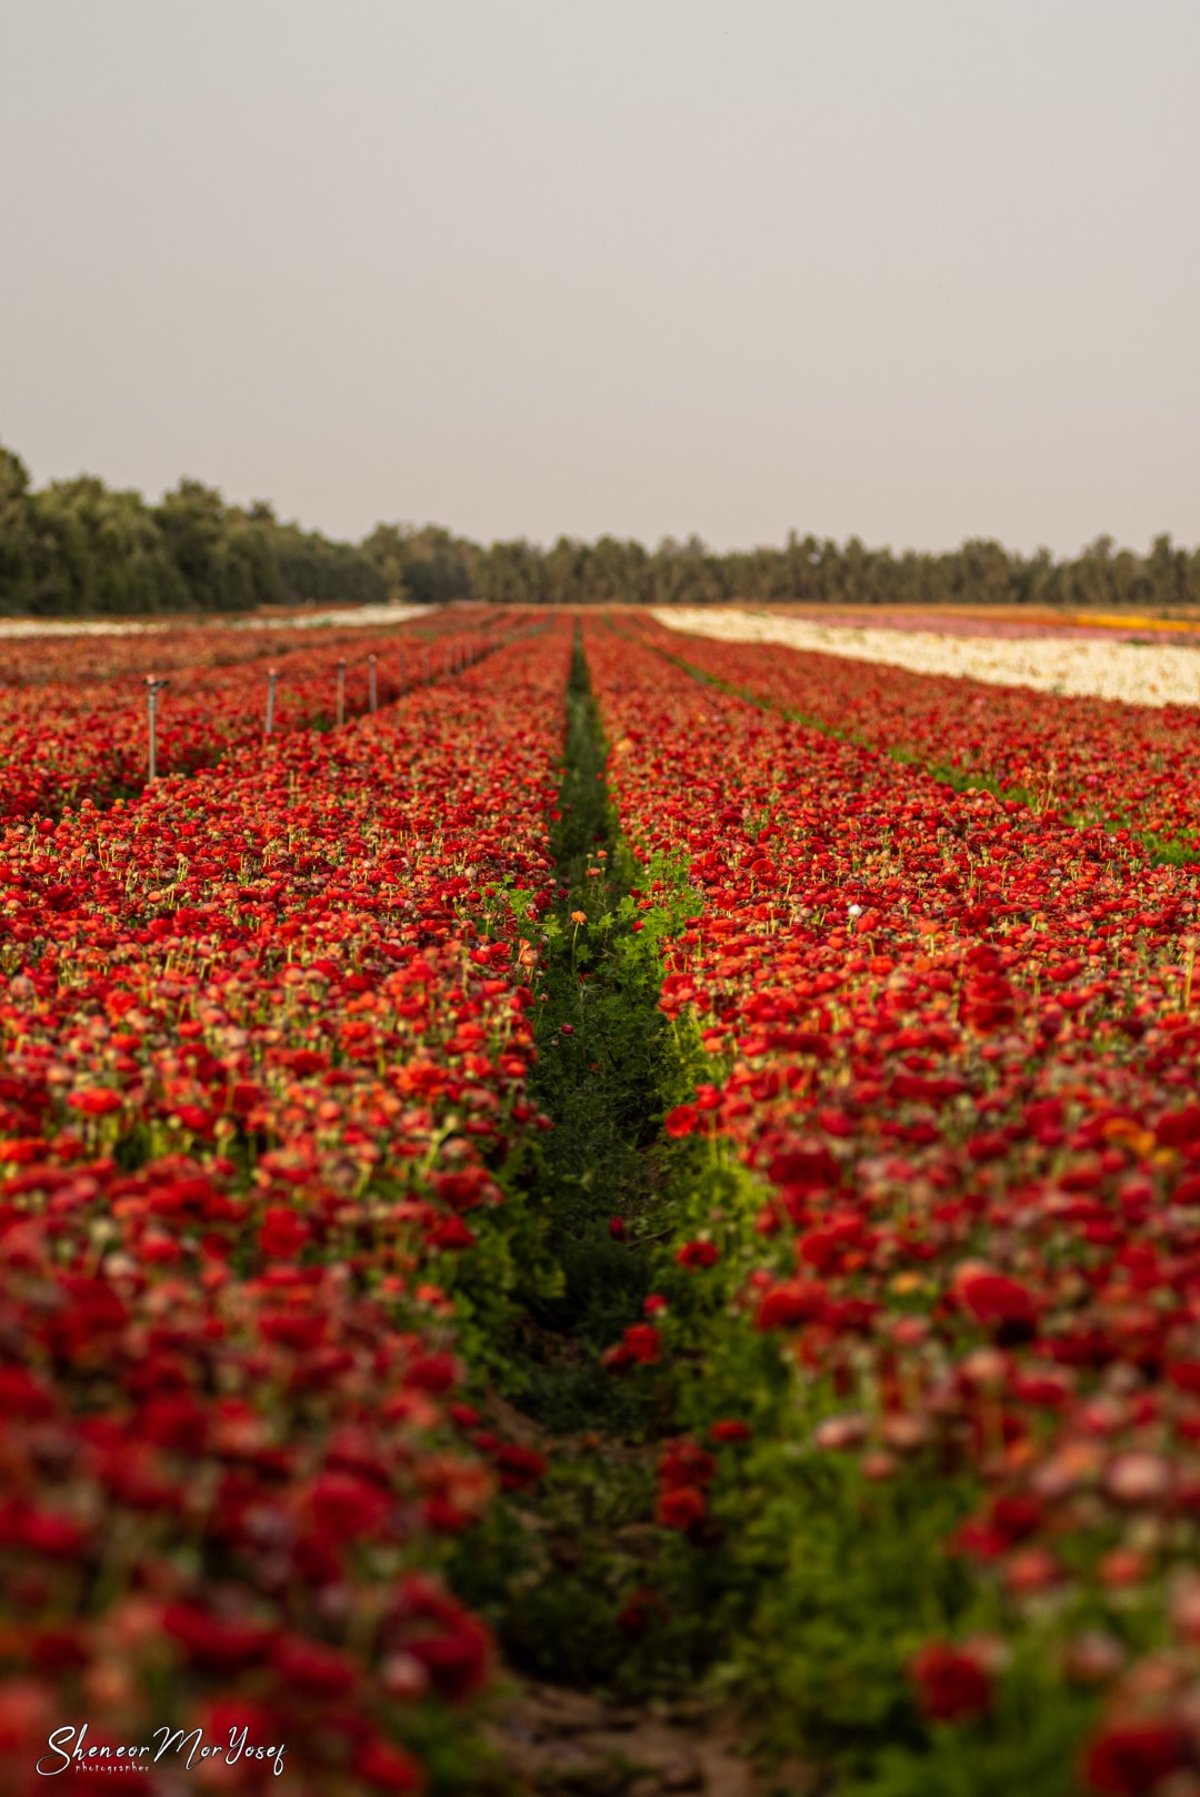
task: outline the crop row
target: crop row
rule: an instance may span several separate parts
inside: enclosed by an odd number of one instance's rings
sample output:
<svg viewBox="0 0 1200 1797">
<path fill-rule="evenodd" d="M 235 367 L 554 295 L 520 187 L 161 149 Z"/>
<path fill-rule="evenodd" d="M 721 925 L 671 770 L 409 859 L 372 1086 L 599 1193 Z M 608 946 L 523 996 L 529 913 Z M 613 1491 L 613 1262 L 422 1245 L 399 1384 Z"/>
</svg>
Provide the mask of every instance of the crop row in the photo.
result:
<svg viewBox="0 0 1200 1797">
<path fill-rule="evenodd" d="M 272 734 L 327 726 L 370 710 L 373 684 L 376 705 L 388 705 L 415 687 L 442 678 L 495 648 L 524 627 L 520 618 L 499 629 L 483 622 L 429 639 L 410 628 L 389 634 L 354 633 L 352 641 L 306 639 L 232 662 L 221 659 L 231 640 L 236 653 L 241 640 L 229 632 L 206 631 L 203 658 L 193 662 L 150 662 L 150 668 L 168 681 L 156 699 L 155 737 L 158 774 L 187 773 L 264 739 L 269 709 Z M 0 740 L 0 822 L 54 814 L 86 798 L 101 804 L 140 791 L 147 779 L 149 718 L 146 677 L 130 675 L 77 683 L 65 678 L 4 688 Z"/>
<path fill-rule="evenodd" d="M 1191 835 L 1196 825 L 1196 794 L 1200 777 L 1200 716 L 1195 707 L 1126 704 L 1115 700 L 1043 693 L 1027 687 L 994 685 L 773 645 L 724 642 L 679 633 L 648 619 L 623 624 L 640 639 L 728 686 L 878 749 L 997 786 L 1047 812 L 1152 834 L 1171 841 Z"/>
<path fill-rule="evenodd" d="M 671 1281 L 607 1359 L 630 1380 L 678 1376 L 690 1429 L 661 1455 L 659 1521 L 717 1564 L 710 1583 L 742 1632 L 730 1667 L 782 1746 L 832 1753 L 854 1791 L 944 1797 L 956 1792 L 1191 1793 L 1200 1788 L 1200 1044 L 1193 988 L 1200 889 L 1192 869 L 1157 865 L 1135 843 L 987 793 L 957 793 L 915 767 L 700 683 L 652 649 L 590 625 L 587 654 L 611 749 L 608 774 L 622 825 L 639 859 L 682 869 L 695 909 L 668 954 L 660 1006 L 710 1067 L 664 1127 L 694 1158 Z M 720 647 L 722 679 L 800 691 L 791 656 Z M 989 694 L 988 741 L 1000 731 L 1008 696 Z M 929 742 L 954 740 L 956 693 Z M 733 1462 L 719 1450 L 733 1430 L 749 1442 Z M 1088 760 L 1087 708 L 1070 708 Z M 1109 766 L 1127 765 L 1108 723 Z M 614 1220 L 614 1234 L 637 1241 L 633 1218 Z"/>
<path fill-rule="evenodd" d="M 419 1789 L 425 1764 L 461 1779 L 464 1741 L 454 1714 L 490 1677 L 489 1633 L 438 1578 L 450 1544 L 506 1489 L 538 1478 L 539 1458 L 487 1429 L 461 1398 L 465 1374 L 446 1285 L 500 1193 L 502 1168 L 545 1123 L 529 1099 L 533 952 L 505 892 L 519 886 L 525 917 L 551 902 L 545 819 L 553 803 L 569 642 L 559 629 L 498 651 L 460 677 L 328 735 L 296 730 L 104 813 L 86 805 L 40 831 L 10 828 L 0 839 L 0 1033 L 0 1572 L 0 1748 L 9 1790 L 45 1789 L 34 1768 L 52 1729 L 87 1718 L 90 1746 L 144 1742 L 162 1725 L 287 1745 L 287 1790 L 318 1795 Z M 272 1787 L 272 1766 L 242 1760 L 225 1789 Z"/>
<path fill-rule="evenodd" d="M 505 614 L 485 607 L 457 605 L 450 607 L 429 607 L 417 613 L 401 607 L 395 624 L 382 624 L 375 612 L 366 631 L 362 624 L 316 626 L 302 617 L 261 626 L 248 619 L 236 624 L 179 624 L 129 631 L 97 629 L 93 634 L 73 634 L 67 631 L 0 639 L 0 686 L 100 684 L 135 676 L 233 665 L 240 661 L 275 658 L 282 664 L 293 651 L 320 643 L 353 657 L 367 634 L 385 634 L 388 640 L 433 643 L 445 635 L 498 628 Z"/>
</svg>

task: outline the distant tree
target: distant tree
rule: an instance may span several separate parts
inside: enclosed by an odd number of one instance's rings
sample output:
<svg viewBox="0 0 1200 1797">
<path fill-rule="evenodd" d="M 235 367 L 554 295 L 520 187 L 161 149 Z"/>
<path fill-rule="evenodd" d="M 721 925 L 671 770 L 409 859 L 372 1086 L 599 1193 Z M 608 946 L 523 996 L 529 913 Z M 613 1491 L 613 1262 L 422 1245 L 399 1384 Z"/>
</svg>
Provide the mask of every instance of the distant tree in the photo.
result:
<svg viewBox="0 0 1200 1797">
<path fill-rule="evenodd" d="M 35 529 L 33 610 L 44 615 L 62 612 L 86 615 L 113 616 L 178 609 L 187 604 L 187 592 L 153 512 L 136 492 L 111 490 L 95 476 L 83 476 L 50 484 L 33 496 L 33 520 Z"/>
<path fill-rule="evenodd" d="M 1186 602 L 1188 591 L 1189 558 L 1186 551 L 1175 547 L 1169 534 L 1163 533 L 1154 538 L 1148 560 L 1148 572 L 1157 603 L 1166 606 L 1180 605 Z"/>
<path fill-rule="evenodd" d="M 526 605 L 553 602 L 545 574 L 543 553 L 523 539 L 495 542 L 480 553 L 476 574 L 476 596 L 482 600 L 496 604 Z"/>
<path fill-rule="evenodd" d="M 409 538 L 405 571 L 405 586 L 415 603 L 444 603 L 473 596 L 473 567 L 474 547 L 441 527 L 425 526 Z"/>
<path fill-rule="evenodd" d="M 254 558 L 244 538 L 240 543 L 232 531 L 220 492 L 186 477 L 165 495 L 155 514 L 175 567 L 191 602 L 199 610 L 231 611 L 251 608 L 255 602 Z"/>
<path fill-rule="evenodd" d="M 428 605 L 472 597 L 474 590 L 474 565 L 478 552 L 476 546 L 438 526 L 427 525 L 419 529 L 401 524 L 378 525 L 362 544 L 362 553 L 378 572 L 390 597 Z"/>
<path fill-rule="evenodd" d="M 34 589 L 34 528 L 28 473 L 22 461 L 12 452 L 0 444 L 0 609 L 12 613 L 25 613 L 32 608 Z"/>
<path fill-rule="evenodd" d="M 591 603 L 608 603 L 631 604 L 644 603 L 648 596 L 648 570 L 651 559 L 642 544 L 631 541 L 622 541 L 610 536 L 603 536 L 597 541 L 592 552 L 589 567 L 589 597 Z"/>
</svg>

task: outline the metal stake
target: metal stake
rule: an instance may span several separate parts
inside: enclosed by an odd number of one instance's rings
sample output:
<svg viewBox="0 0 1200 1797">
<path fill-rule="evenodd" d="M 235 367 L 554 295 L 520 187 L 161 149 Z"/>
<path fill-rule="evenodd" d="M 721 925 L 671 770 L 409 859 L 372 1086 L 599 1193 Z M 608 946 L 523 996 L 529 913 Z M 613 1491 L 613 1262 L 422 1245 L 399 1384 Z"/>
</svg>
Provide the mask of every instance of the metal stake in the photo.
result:
<svg viewBox="0 0 1200 1797">
<path fill-rule="evenodd" d="M 375 713 L 377 709 L 377 656 L 373 652 L 369 657 L 369 670 L 370 712 Z"/>
<path fill-rule="evenodd" d="M 337 665 L 337 726 L 342 726 L 345 721 L 345 675 L 346 663 L 345 658 L 339 658 Z"/>
<path fill-rule="evenodd" d="M 277 670 L 268 670 L 268 691 L 266 713 L 265 733 L 268 737 L 273 734 L 275 710 L 275 690 L 278 677 Z"/>
<path fill-rule="evenodd" d="M 148 783 L 153 783 L 157 777 L 157 702 L 159 692 L 168 684 L 167 680 L 147 674 L 146 681 L 148 701 Z"/>
</svg>

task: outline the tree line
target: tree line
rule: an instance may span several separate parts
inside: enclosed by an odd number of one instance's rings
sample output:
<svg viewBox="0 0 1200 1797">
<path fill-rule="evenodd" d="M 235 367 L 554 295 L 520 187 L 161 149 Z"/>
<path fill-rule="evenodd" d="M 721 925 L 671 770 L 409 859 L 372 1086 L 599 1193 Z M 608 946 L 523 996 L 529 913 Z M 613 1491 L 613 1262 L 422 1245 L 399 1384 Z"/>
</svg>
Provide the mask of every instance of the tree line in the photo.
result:
<svg viewBox="0 0 1200 1797">
<path fill-rule="evenodd" d="M 339 542 L 280 520 L 263 500 L 244 508 L 226 504 L 219 491 L 185 479 L 156 505 L 89 475 L 33 489 L 20 459 L 0 445 L 0 613 L 38 616 L 94 616 L 163 612 L 236 612 L 270 605 L 395 600 L 432 604 L 461 599 L 500 604 L 708 604 L 723 601 L 903 605 L 963 603 L 1102 609 L 1136 606 L 1168 611 L 1200 603 L 1200 549 L 1188 551 L 1161 534 L 1143 555 L 1101 536 L 1075 557 L 1055 558 L 1047 549 L 1025 556 L 980 538 L 943 553 L 867 548 L 856 536 L 843 543 L 792 532 L 783 547 L 716 554 L 694 535 L 683 543 L 667 538 L 654 549 L 606 535 L 591 544 L 563 537 L 547 549 L 521 539 L 481 545 L 437 526 L 379 525 L 359 544 Z"/>
<path fill-rule="evenodd" d="M 716 554 L 694 537 L 683 543 L 666 538 L 653 552 L 636 542 L 604 537 L 592 544 L 562 538 L 547 550 L 524 541 L 498 542 L 484 548 L 439 532 L 419 532 L 407 538 L 394 527 L 381 527 L 363 545 L 414 598 L 468 596 L 499 604 L 605 604 L 702 605 L 724 601 L 897 606 L 960 603 L 1103 609 L 1133 606 L 1169 610 L 1200 603 L 1200 550 L 1188 552 L 1159 535 L 1146 555 L 1118 548 L 1110 537 L 1100 537 L 1076 557 L 1057 559 L 1046 549 L 1024 557 L 991 540 L 973 540 L 945 553 L 870 549 L 854 536 L 844 543 L 791 532 L 784 546 Z"/>
<path fill-rule="evenodd" d="M 0 613 L 34 616 L 111 616 L 154 613 L 239 612 L 269 605 L 384 600 L 389 592 L 383 572 L 362 549 L 280 521 L 264 501 L 243 508 L 227 505 L 218 491 L 186 478 L 153 506 L 135 491 L 111 489 L 93 475 L 53 482 L 35 491 L 20 459 L 0 445 Z"/>
</svg>

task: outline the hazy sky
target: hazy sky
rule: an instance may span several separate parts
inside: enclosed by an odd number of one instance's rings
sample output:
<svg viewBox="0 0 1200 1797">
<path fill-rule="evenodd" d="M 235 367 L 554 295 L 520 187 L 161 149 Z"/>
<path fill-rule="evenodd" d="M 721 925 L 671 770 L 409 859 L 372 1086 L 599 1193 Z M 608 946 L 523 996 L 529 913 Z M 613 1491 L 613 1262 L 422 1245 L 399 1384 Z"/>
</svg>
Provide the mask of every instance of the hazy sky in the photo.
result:
<svg viewBox="0 0 1200 1797">
<path fill-rule="evenodd" d="M 1161 529 L 1200 542 L 1200 2 L 1192 0 L 370 0 L 0 0 L 0 434 L 42 480 L 87 470 L 156 495 L 184 472 L 338 534 L 360 534 L 378 519 L 437 520 L 479 537 L 700 534 L 718 547 L 782 540 L 787 529 L 933 547 L 978 534 L 1069 551 L 1104 530 L 1139 548 Z"/>
</svg>

